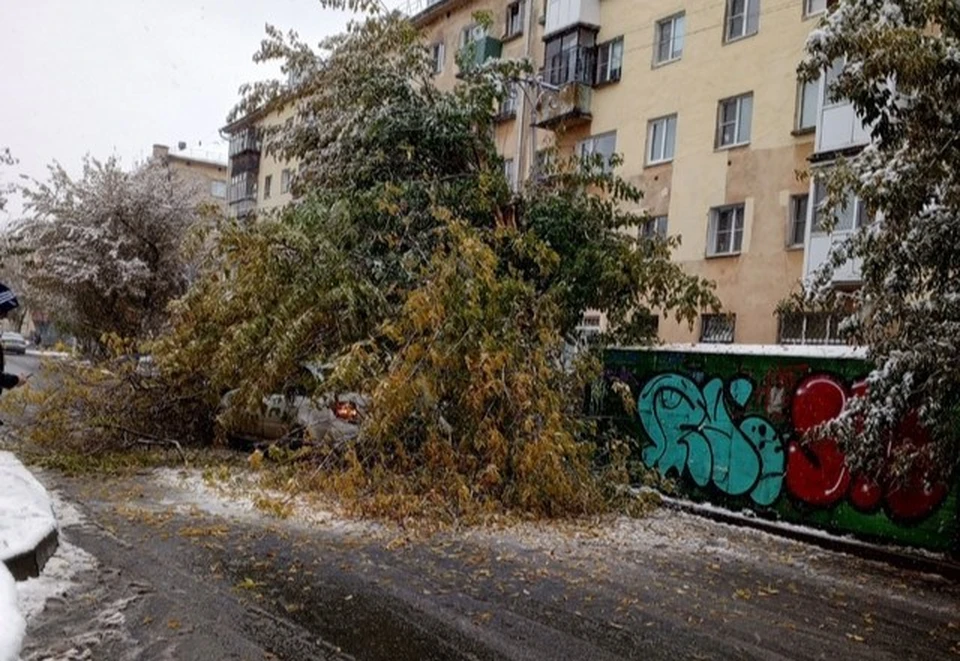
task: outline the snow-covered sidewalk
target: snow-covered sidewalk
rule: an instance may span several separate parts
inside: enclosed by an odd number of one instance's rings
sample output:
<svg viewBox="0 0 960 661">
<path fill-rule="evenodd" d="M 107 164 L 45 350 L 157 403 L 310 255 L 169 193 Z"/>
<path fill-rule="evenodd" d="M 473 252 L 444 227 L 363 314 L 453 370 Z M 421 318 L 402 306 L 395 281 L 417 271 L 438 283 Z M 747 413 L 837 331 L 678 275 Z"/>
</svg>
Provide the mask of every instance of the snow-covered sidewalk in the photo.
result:
<svg viewBox="0 0 960 661">
<path fill-rule="evenodd" d="M 0 625 L 0 661 L 14 661 L 18 658 L 26 623 L 18 608 L 18 594 L 12 571 L 22 578 L 40 570 L 56 546 L 58 529 L 50 497 L 46 490 L 11 452 L 0 452 L 0 542 Z"/>
</svg>

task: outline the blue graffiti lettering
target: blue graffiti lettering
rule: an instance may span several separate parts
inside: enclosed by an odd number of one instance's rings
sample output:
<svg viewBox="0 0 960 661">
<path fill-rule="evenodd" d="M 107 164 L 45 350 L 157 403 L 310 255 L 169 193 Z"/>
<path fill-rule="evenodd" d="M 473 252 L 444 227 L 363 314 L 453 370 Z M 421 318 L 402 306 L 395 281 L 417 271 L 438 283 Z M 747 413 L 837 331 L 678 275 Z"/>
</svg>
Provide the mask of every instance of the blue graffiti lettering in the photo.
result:
<svg viewBox="0 0 960 661">
<path fill-rule="evenodd" d="M 678 374 L 664 374 L 653 378 L 643 388 L 638 399 L 638 413 L 644 429 L 652 444 L 643 450 L 643 460 L 648 467 L 657 469 L 663 477 L 672 471 L 681 476 L 685 470 L 697 485 L 703 487 L 712 482 L 718 489 L 731 496 L 747 494 L 758 504 L 764 506 L 772 504 L 780 494 L 785 472 L 784 444 L 774 426 L 764 417 L 749 415 L 735 422 L 728 407 L 728 400 L 742 409 L 749 400 L 754 387 L 747 379 L 732 379 L 725 389 L 723 381 L 718 378 L 711 379 L 701 388 L 691 379 Z"/>
</svg>

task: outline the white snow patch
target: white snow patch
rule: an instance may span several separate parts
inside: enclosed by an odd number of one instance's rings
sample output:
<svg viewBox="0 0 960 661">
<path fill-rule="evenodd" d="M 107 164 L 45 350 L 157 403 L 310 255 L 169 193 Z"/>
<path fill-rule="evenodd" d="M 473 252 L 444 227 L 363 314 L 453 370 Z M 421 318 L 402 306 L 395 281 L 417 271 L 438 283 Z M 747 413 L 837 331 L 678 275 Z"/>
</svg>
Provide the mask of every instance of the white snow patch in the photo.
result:
<svg viewBox="0 0 960 661">
<path fill-rule="evenodd" d="M 6 565 L 0 562 L 0 661 L 18 661 L 25 630 L 26 623 L 18 608 L 16 584 Z"/>
<path fill-rule="evenodd" d="M 77 583 L 72 579 L 82 572 L 94 570 L 97 566 L 97 561 L 91 554 L 65 540 L 61 539 L 56 552 L 48 561 L 40 576 L 17 583 L 17 595 L 21 612 L 28 622 L 43 611 L 48 599 L 61 598 Z"/>
<path fill-rule="evenodd" d="M 0 562 L 31 551 L 46 537 L 57 528 L 56 521 L 49 496 L 46 490 L 11 452 L 0 452 L 0 485 L 4 485 L 0 492 Z"/>
<path fill-rule="evenodd" d="M 161 469 L 154 472 L 154 478 L 163 488 L 163 494 L 155 504 L 162 507 L 170 507 L 188 512 L 194 508 L 213 515 L 244 520 L 261 520 L 267 515 L 256 506 L 256 499 L 260 497 L 288 505 L 290 513 L 288 521 L 340 532 L 374 532 L 380 527 L 372 522 L 352 520 L 340 514 L 329 504 L 307 495 L 293 495 L 265 488 L 257 484 L 255 475 L 245 473 L 233 476 L 224 482 L 205 478 L 199 470 Z"/>
<path fill-rule="evenodd" d="M 828 345 L 776 345 L 742 344 L 676 343 L 650 346 L 637 346 L 615 347 L 613 351 L 633 350 L 672 353 L 698 353 L 722 355 L 744 355 L 759 356 L 846 359 L 867 359 L 867 349 L 863 347 Z"/>
</svg>

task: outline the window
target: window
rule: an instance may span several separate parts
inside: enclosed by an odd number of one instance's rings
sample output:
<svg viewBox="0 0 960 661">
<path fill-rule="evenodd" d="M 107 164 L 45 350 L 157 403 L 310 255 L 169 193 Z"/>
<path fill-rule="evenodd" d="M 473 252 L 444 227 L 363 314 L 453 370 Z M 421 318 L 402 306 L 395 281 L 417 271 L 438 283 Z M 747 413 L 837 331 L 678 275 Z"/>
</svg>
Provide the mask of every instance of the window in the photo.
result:
<svg viewBox="0 0 960 661">
<path fill-rule="evenodd" d="M 283 169 L 281 173 L 281 194 L 286 194 L 291 192 L 292 178 L 292 171 L 289 169 Z"/>
<path fill-rule="evenodd" d="M 796 130 L 800 131 L 815 128 L 816 124 L 816 115 L 818 107 L 819 87 L 819 79 L 803 83 L 798 84 L 798 100 Z"/>
<path fill-rule="evenodd" d="M 582 341 L 588 344 L 595 340 L 600 334 L 602 330 L 602 322 L 600 314 L 584 314 L 582 318 L 581 323 L 577 330 Z"/>
<path fill-rule="evenodd" d="M 828 3 L 827 0 L 804 0 L 804 16 L 808 17 L 825 11 Z"/>
<path fill-rule="evenodd" d="M 593 84 L 596 71 L 596 31 L 581 28 L 550 38 L 545 44 L 545 77 L 548 83 L 558 86 L 573 83 Z"/>
<path fill-rule="evenodd" d="M 516 84 L 511 84 L 508 90 L 508 94 L 501 102 L 498 114 L 499 117 L 504 118 L 512 117 L 516 116 L 518 101 L 518 89 Z"/>
<path fill-rule="evenodd" d="M 839 345 L 845 343 L 838 330 L 842 316 L 823 312 L 783 312 L 779 316 L 778 343 L 783 344 L 790 344 Z"/>
<path fill-rule="evenodd" d="M 741 251 L 744 222 L 744 205 L 738 205 L 715 208 L 711 212 L 707 251 L 707 256 L 735 255 Z"/>
<path fill-rule="evenodd" d="M 591 137 L 578 143 L 577 148 L 577 154 L 580 159 L 588 159 L 597 154 L 603 155 L 603 168 L 605 172 L 611 169 L 610 162 L 616 148 L 616 132 L 610 132 Z"/>
<path fill-rule="evenodd" d="M 685 26 L 685 14 L 678 14 L 660 21 L 656 23 L 654 57 L 657 65 L 675 61 L 682 56 Z"/>
<path fill-rule="evenodd" d="M 523 0 L 511 3 L 507 8 L 506 21 L 506 31 L 505 36 L 510 37 L 519 35 L 523 33 L 523 15 L 524 5 Z"/>
<path fill-rule="evenodd" d="M 760 8 L 760 0 L 727 0 L 727 10 L 725 40 L 729 42 L 738 39 L 758 33 Z"/>
<path fill-rule="evenodd" d="M 651 120 L 648 124 L 647 147 L 647 165 L 666 162 L 672 160 L 674 156 L 677 118 L 676 114 L 662 118 Z"/>
<path fill-rule="evenodd" d="M 622 73 L 623 47 L 623 38 L 622 37 L 605 42 L 597 46 L 597 72 L 595 82 L 599 84 L 619 81 Z"/>
<path fill-rule="evenodd" d="M 845 62 L 843 58 L 838 58 L 832 62 L 831 66 L 827 70 L 823 79 L 825 89 L 823 106 L 827 107 L 846 104 L 845 99 L 841 96 L 834 97 L 832 89 L 839 76 L 843 71 L 845 66 Z"/>
<path fill-rule="evenodd" d="M 719 105 L 717 137 L 717 147 L 728 147 L 742 145 L 749 143 L 751 134 L 752 108 L 753 93 L 722 100 Z"/>
<path fill-rule="evenodd" d="M 504 174 L 507 184 L 511 191 L 516 192 L 517 187 L 517 183 L 515 179 L 516 174 L 515 163 L 514 159 L 504 159 Z"/>
<path fill-rule="evenodd" d="M 803 194 L 801 195 L 793 195 L 790 199 L 790 212 L 787 242 L 787 247 L 803 246 L 805 240 L 806 220 L 809 202 L 809 194 Z"/>
<path fill-rule="evenodd" d="M 652 238 L 656 236 L 663 237 L 667 237 L 667 225 L 668 217 L 664 215 L 652 217 L 642 222 L 639 229 L 640 236 L 646 238 Z"/>
<path fill-rule="evenodd" d="M 735 329 L 736 315 L 730 314 L 703 314 L 701 317 L 701 323 L 700 342 L 707 343 L 721 343 L 726 344 L 733 343 L 735 335 Z"/>
<path fill-rule="evenodd" d="M 432 69 L 434 74 L 438 74 L 442 72 L 444 68 L 445 58 L 445 45 L 442 41 L 436 43 L 431 46 Z"/>
<path fill-rule="evenodd" d="M 483 39 L 486 35 L 486 29 L 483 25 L 475 24 L 467 25 L 461 32 L 460 39 L 460 44 L 461 48 Z"/>
<path fill-rule="evenodd" d="M 852 231 L 862 226 L 867 222 L 865 205 L 854 194 L 850 192 L 841 208 L 834 209 L 834 216 L 835 220 L 831 232 L 847 232 Z M 825 206 L 827 201 L 827 190 L 821 179 L 815 183 L 814 189 L 815 197 L 814 201 L 815 205 L 814 221 L 811 230 L 816 233 L 825 232 L 824 223 Z"/>
<path fill-rule="evenodd" d="M 227 192 L 227 186 L 226 182 L 222 181 L 212 181 L 211 184 L 211 195 L 216 198 L 221 199 L 226 198 Z"/>
</svg>

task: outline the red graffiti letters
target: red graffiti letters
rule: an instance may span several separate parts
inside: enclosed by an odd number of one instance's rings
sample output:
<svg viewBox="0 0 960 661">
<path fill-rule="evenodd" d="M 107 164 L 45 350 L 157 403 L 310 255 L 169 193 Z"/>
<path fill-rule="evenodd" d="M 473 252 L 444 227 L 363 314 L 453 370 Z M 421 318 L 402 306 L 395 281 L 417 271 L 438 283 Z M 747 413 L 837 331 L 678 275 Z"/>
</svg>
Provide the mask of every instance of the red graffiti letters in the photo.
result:
<svg viewBox="0 0 960 661">
<path fill-rule="evenodd" d="M 787 490 L 795 497 L 812 505 L 823 507 L 833 505 L 845 496 L 851 480 L 844 456 L 835 439 L 828 438 L 815 441 L 803 447 L 796 439 L 789 444 L 786 479 Z M 828 376 L 813 376 L 802 381 L 795 391 L 792 406 L 792 418 L 798 437 L 821 424 L 838 416 L 845 405 L 847 396 L 844 388 Z"/>
<path fill-rule="evenodd" d="M 946 483 L 933 481 L 934 468 L 929 461 L 918 460 L 906 475 L 896 477 L 892 468 L 898 458 L 921 450 L 930 443 L 929 433 L 918 421 L 916 414 L 912 414 L 899 424 L 887 448 L 887 467 L 877 481 L 865 475 L 852 476 L 836 439 L 826 438 L 807 443 L 800 440 L 804 433 L 838 416 L 850 397 L 863 396 L 867 390 L 864 382 L 855 383 L 849 391 L 833 377 L 828 375 L 813 375 L 803 380 L 795 389 L 791 410 L 793 425 L 798 436 L 789 443 L 785 483 L 790 494 L 798 500 L 816 507 L 829 507 L 847 498 L 853 507 L 864 512 L 873 512 L 884 502 L 890 516 L 899 520 L 917 520 L 929 515 L 946 497 L 948 490 Z"/>
</svg>

